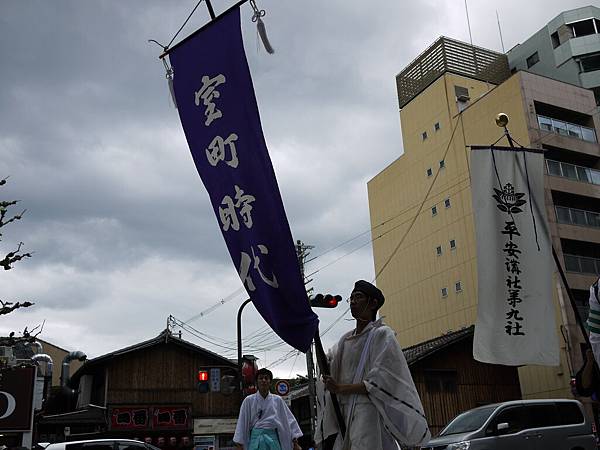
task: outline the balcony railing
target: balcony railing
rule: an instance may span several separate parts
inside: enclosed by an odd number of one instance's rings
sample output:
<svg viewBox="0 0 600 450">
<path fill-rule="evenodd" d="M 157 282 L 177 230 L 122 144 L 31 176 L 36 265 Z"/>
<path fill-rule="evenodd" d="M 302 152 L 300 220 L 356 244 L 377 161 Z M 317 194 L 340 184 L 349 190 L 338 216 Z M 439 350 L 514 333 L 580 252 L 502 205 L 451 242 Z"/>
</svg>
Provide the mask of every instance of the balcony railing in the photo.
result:
<svg viewBox="0 0 600 450">
<path fill-rule="evenodd" d="M 591 227 L 600 228 L 600 213 L 565 207 L 557 206 L 555 208 L 557 220 L 559 223 Z"/>
<path fill-rule="evenodd" d="M 547 172 L 549 175 L 563 177 L 573 180 L 593 184 L 600 185 L 600 171 L 595 169 L 547 159 L 546 162 Z"/>
<path fill-rule="evenodd" d="M 566 271 L 587 274 L 600 275 L 600 259 L 579 256 L 566 254 L 564 256 L 565 261 L 565 265 Z"/>
<path fill-rule="evenodd" d="M 538 115 L 538 123 L 541 130 L 547 131 L 566 136 L 574 137 L 588 142 L 597 143 L 597 137 L 594 129 L 592 128 L 586 127 L 560 120 L 540 115 Z"/>
</svg>

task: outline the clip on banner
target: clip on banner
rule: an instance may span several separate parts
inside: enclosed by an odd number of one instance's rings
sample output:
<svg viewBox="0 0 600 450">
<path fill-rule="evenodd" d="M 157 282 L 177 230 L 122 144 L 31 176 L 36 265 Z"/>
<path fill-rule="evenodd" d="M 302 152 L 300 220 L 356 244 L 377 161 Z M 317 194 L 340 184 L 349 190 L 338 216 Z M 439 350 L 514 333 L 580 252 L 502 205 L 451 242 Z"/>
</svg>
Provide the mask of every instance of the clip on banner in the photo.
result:
<svg viewBox="0 0 600 450">
<path fill-rule="evenodd" d="M 198 172 L 208 192 L 220 228 L 237 271 L 254 305 L 264 319 L 283 340 L 302 352 L 307 352 L 318 326 L 318 318 L 310 308 L 285 211 L 263 134 L 254 91 L 241 36 L 239 8 L 233 8 L 217 18 L 201 31 L 168 51 L 173 72 L 175 97 L 182 125 Z"/>
</svg>

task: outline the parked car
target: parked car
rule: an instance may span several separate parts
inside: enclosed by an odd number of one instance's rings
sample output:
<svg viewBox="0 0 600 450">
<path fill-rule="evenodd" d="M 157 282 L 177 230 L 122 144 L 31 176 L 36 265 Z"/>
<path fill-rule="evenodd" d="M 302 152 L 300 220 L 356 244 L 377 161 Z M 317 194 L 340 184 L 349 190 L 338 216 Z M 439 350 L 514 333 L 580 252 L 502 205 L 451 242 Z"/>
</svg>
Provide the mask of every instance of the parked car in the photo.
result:
<svg viewBox="0 0 600 450">
<path fill-rule="evenodd" d="M 96 439 L 94 440 L 85 440 L 50 444 L 46 446 L 44 450 L 161 450 L 154 446 L 137 440 L 120 439 Z"/>
<path fill-rule="evenodd" d="M 580 450 L 596 450 L 596 443 L 592 428 L 580 402 L 576 400 L 558 399 L 512 401 L 483 406 L 459 414 L 442 430 L 436 438 L 430 440 L 423 450 Z"/>
</svg>

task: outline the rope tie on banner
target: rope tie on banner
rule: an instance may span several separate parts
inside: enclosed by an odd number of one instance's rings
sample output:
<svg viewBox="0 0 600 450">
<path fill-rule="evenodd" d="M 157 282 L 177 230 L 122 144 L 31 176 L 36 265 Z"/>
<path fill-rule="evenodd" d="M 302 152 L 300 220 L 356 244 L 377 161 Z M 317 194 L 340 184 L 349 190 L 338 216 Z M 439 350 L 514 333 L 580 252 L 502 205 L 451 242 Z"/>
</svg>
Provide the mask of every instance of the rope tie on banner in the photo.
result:
<svg viewBox="0 0 600 450">
<path fill-rule="evenodd" d="M 193 9 L 179 29 L 175 34 L 168 44 L 165 46 L 161 44 L 155 39 L 149 39 L 148 42 L 152 42 L 157 44 L 163 49 L 163 53 L 167 53 L 171 45 L 176 38 L 183 29 L 190 19 L 200 4 L 204 0 L 199 0 Z M 177 110 L 177 107 L 173 84 L 173 75 L 174 73 L 172 67 L 167 63 L 166 58 L 161 58 L 166 71 L 166 77 L 173 105 Z"/>
<path fill-rule="evenodd" d="M 266 32 L 266 28 L 261 18 L 265 16 L 266 14 L 265 10 L 259 10 L 256 4 L 256 0 L 249 0 L 251 6 L 253 10 L 252 22 L 257 22 L 257 30 L 262 42 L 265 49 L 269 54 L 273 54 L 274 50 L 270 43 Z"/>
</svg>

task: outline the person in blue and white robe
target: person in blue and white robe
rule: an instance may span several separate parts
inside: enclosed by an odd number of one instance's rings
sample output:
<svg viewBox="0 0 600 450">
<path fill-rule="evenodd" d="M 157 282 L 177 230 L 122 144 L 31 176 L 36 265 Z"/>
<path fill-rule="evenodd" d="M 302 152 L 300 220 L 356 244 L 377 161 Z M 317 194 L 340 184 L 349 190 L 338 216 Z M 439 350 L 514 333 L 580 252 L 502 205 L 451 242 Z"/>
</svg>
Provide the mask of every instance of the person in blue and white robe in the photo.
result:
<svg viewBox="0 0 600 450">
<path fill-rule="evenodd" d="M 295 418 L 282 398 L 269 392 L 273 376 L 269 370 L 264 368 L 257 371 L 256 379 L 259 391 L 245 398 L 242 404 L 233 440 L 237 447 L 244 450 L 302 450 L 297 441 L 303 434 Z"/>
</svg>

